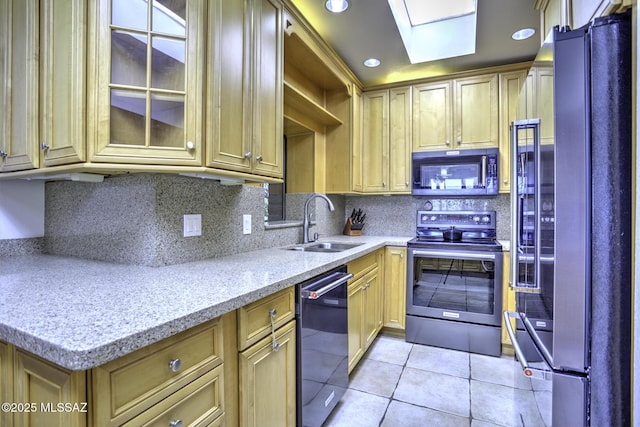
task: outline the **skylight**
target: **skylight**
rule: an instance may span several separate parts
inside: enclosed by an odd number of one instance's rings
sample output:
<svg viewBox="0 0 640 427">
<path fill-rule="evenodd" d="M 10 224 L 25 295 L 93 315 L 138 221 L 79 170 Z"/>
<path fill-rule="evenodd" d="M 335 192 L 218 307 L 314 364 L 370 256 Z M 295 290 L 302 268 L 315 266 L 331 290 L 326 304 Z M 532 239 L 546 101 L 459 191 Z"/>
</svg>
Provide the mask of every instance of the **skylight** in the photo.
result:
<svg viewBox="0 0 640 427">
<path fill-rule="evenodd" d="M 477 0 L 388 0 L 391 9 L 410 60 L 412 64 L 471 54 L 475 53 L 476 21 L 476 8 Z"/>
<path fill-rule="evenodd" d="M 414 27 L 415 26 L 458 17 L 469 14 L 475 13 L 476 9 L 475 0 L 455 0 L 439 1 L 417 0 L 403 0 L 411 23 Z"/>
</svg>

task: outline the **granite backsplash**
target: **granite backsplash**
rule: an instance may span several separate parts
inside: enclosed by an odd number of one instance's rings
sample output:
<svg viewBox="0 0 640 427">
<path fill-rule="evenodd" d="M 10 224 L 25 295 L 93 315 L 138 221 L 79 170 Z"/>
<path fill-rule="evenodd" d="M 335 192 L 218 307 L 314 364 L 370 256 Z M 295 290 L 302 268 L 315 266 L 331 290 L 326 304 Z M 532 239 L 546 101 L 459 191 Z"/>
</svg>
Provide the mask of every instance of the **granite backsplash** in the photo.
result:
<svg viewBox="0 0 640 427">
<path fill-rule="evenodd" d="M 41 238 L 0 240 L 0 256 L 7 256 L 39 253 L 92 259 L 116 263 L 155 266 L 175 264 L 249 251 L 298 243 L 302 241 L 303 204 L 309 193 L 288 194 L 286 201 L 287 223 L 264 225 L 265 206 L 264 189 L 258 185 L 224 186 L 217 181 L 162 174 L 132 174 L 105 178 L 102 183 L 92 183 L 61 181 L 47 182 L 45 189 L 45 236 Z M 509 196 L 503 195 L 488 199 L 431 199 L 408 196 L 381 196 L 329 195 L 336 210 L 330 213 L 324 200 L 315 199 L 310 210 L 315 223 L 311 230 L 323 236 L 341 234 L 345 220 L 352 210 L 360 208 L 367 213 L 363 234 L 386 236 L 412 236 L 415 231 L 415 213 L 430 199 L 435 210 L 451 210 L 486 209 L 498 211 L 498 238 L 509 239 Z M 183 237 L 183 218 L 184 214 L 202 214 L 202 235 L 198 237 Z M 252 215 L 252 234 L 242 235 L 242 217 L 245 213 Z"/>
</svg>

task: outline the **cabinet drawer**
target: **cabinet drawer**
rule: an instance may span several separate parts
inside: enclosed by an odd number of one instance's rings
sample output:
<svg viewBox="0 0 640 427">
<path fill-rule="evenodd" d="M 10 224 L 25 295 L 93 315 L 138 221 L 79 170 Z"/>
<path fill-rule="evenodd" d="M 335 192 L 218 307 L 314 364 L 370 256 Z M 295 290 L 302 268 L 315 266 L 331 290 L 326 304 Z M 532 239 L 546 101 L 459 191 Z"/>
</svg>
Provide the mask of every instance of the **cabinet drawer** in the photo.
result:
<svg viewBox="0 0 640 427">
<path fill-rule="evenodd" d="M 183 427 L 192 426 L 207 426 L 223 415 L 224 408 L 223 401 L 223 373 L 222 364 L 215 368 L 159 403 L 123 425 L 123 427 L 167 427 L 180 420 Z"/>
<path fill-rule="evenodd" d="M 243 350 L 271 333 L 271 317 L 270 312 L 275 309 L 276 313 L 274 321 L 276 330 L 277 329 L 295 317 L 295 299 L 294 286 L 247 305 L 237 310 L 238 320 L 238 349 Z"/>
<path fill-rule="evenodd" d="M 222 321 L 219 319 L 197 327 L 135 352 L 93 370 L 94 398 L 96 403 L 95 418 L 97 425 L 106 425 L 119 424 L 142 412 L 216 366 L 222 364 Z"/>
<path fill-rule="evenodd" d="M 370 253 L 348 263 L 347 262 L 347 266 L 348 272 L 354 275 L 354 278 L 351 279 L 350 283 L 352 283 L 359 278 L 378 265 L 378 259 L 379 251 L 375 251 Z"/>
</svg>

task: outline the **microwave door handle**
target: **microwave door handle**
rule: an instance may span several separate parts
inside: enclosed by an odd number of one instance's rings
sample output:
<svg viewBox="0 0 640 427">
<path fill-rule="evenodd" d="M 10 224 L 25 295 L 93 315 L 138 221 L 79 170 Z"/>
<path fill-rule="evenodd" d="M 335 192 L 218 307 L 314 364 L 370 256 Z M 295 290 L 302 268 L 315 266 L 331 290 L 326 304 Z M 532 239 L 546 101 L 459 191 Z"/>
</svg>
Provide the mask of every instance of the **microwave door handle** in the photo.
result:
<svg viewBox="0 0 640 427">
<path fill-rule="evenodd" d="M 513 347 L 515 353 L 522 368 L 524 375 L 529 378 L 535 378 L 545 380 L 551 379 L 551 370 L 547 368 L 546 363 L 543 362 L 544 368 L 535 367 L 530 365 L 525 356 L 516 338 L 511 321 L 512 318 L 520 318 L 520 314 L 513 312 L 506 311 L 502 313 L 508 335 Z"/>
<path fill-rule="evenodd" d="M 485 155 L 484 155 L 482 157 L 482 171 L 481 169 L 482 178 L 481 176 L 482 182 L 482 188 L 486 188 L 487 187 L 486 178 L 487 160 L 487 156 Z"/>
</svg>

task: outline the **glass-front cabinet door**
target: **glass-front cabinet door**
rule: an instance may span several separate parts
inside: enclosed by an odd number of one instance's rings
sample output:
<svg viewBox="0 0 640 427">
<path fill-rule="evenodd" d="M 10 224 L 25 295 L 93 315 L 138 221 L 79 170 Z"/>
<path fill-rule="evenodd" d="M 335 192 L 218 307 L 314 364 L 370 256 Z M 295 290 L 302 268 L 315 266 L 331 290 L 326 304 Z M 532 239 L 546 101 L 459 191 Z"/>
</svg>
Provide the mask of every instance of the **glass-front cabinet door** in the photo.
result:
<svg viewBox="0 0 640 427">
<path fill-rule="evenodd" d="M 201 165 L 204 67 L 205 2 L 200 0 L 99 0 L 93 14 L 95 26 L 93 45 L 97 51 L 90 56 L 90 69 L 96 73 L 95 90 L 90 97 L 89 118 L 96 120 L 89 129 L 89 139 L 92 150 L 91 160 L 97 162 L 113 162 L 168 165 Z"/>
</svg>

